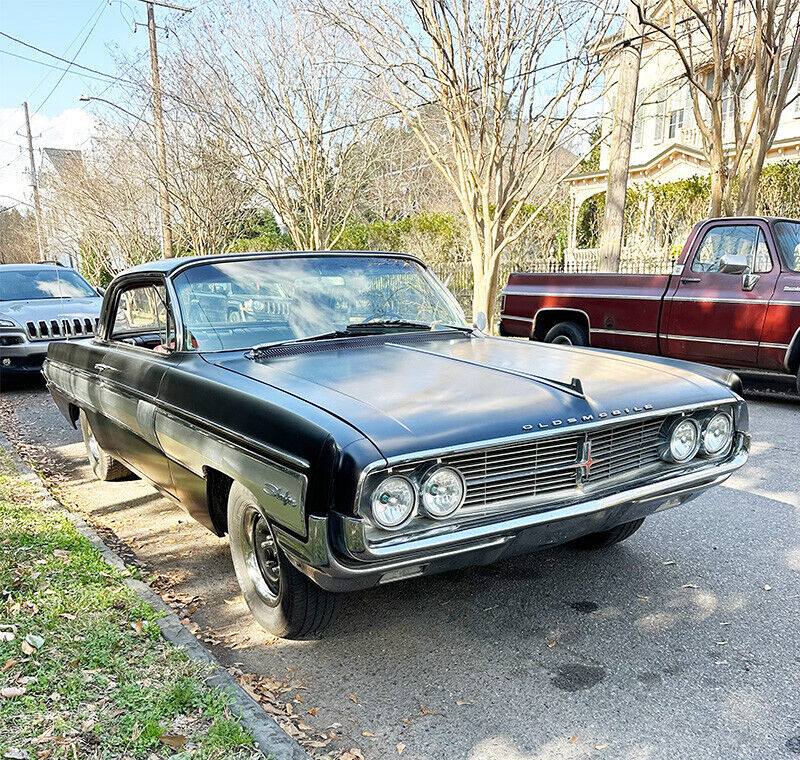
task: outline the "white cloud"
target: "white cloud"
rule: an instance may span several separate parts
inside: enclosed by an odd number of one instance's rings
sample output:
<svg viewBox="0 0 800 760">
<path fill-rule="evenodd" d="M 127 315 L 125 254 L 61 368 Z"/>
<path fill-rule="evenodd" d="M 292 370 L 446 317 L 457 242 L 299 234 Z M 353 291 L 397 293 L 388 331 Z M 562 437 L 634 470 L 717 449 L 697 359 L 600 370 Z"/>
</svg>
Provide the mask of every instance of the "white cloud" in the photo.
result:
<svg viewBox="0 0 800 760">
<path fill-rule="evenodd" d="M 31 190 L 27 173 L 28 165 L 27 142 L 24 136 L 24 114 L 21 108 L 0 109 L 0 209 L 13 204 L 13 199 L 30 202 Z M 52 118 L 39 114 L 32 116 L 31 123 L 37 169 L 41 164 L 41 150 L 46 147 L 73 149 L 85 149 L 95 129 L 95 118 L 82 108 L 71 108 Z"/>
</svg>

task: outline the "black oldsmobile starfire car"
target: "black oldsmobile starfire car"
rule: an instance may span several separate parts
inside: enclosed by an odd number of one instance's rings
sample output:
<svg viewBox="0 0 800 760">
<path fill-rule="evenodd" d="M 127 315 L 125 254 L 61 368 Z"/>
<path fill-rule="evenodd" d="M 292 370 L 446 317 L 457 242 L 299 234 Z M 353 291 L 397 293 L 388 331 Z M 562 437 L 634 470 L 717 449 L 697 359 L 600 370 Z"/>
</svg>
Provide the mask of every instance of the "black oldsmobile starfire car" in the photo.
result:
<svg viewBox="0 0 800 760">
<path fill-rule="evenodd" d="M 729 372 L 674 361 L 490 337 L 467 325 L 454 298 L 421 262 L 410 256 L 372 253 L 283 253 L 168 260 L 141 266 L 117 276 L 105 295 L 98 334 L 92 339 L 51 344 L 44 371 L 53 397 L 68 420 L 82 428 L 88 456 L 96 476 L 110 481 L 131 471 L 143 477 L 219 535 L 228 533 L 237 577 L 254 617 L 269 631 L 287 637 L 315 635 L 334 617 L 339 592 L 471 565 L 572 541 L 588 548 L 604 547 L 629 537 L 649 514 L 683 503 L 731 474 L 746 461 L 749 443 L 747 409 L 737 392 L 738 379 Z M 281 293 L 281 308 L 226 309 L 220 293 Z"/>
</svg>

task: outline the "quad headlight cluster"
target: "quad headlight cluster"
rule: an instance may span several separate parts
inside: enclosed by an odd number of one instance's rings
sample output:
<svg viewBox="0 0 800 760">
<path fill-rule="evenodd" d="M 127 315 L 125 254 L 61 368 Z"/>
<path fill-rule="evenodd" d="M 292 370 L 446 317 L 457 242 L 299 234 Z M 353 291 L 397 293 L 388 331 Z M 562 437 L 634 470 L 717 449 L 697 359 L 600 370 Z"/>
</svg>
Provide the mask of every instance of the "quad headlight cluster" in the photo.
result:
<svg viewBox="0 0 800 760">
<path fill-rule="evenodd" d="M 466 493 L 466 487 L 464 479 L 460 472 L 452 467 L 436 466 L 427 471 L 418 483 L 402 475 L 388 475 L 373 490 L 370 499 L 370 505 L 372 516 L 376 524 L 383 528 L 391 530 L 403 526 L 418 510 L 425 516 L 435 519 L 443 519 L 449 517 L 463 504 Z"/>
<path fill-rule="evenodd" d="M 734 428 L 732 416 L 728 411 L 718 411 L 706 416 L 687 416 L 675 419 L 665 427 L 661 456 L 667 461 L 675 463 L 686 463 L 698 455 L 706 457 L 715 457 L 726 453 L 730 447 L 734 436 Z"/>
</svg>

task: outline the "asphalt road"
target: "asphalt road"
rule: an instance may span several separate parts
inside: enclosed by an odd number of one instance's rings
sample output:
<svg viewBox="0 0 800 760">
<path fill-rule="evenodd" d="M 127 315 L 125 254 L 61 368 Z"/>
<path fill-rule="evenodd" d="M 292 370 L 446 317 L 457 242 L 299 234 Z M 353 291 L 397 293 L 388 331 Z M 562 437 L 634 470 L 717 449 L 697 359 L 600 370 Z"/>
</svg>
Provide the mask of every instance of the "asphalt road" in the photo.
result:
<svg viewBox="0 0 800 760">
<path fill-rule="evenodd" d="M 294 709 L 319 709 L 303 718 L 315 728 L 341 724 L 335 748 L 359 747 L 367 759 L 397 758 L 400 743 L 403 760 L 575 760 L 579 758 L 769 760 L 800 756 L 800 401 L 752 400 L 753 455 L 747 466 L 725 484 L 682 507 L 651 518 L 627 543 L 592 554 L 563 549 L 451 574 L 404 582 L 346 597 L 339 621 L 324 640 L 296 643 L 272 639 L 255 626 L 238 594 L 224 539 L 218 539 L 187 519 L 182 511 L 138 480 L 109 484 L 91 481 L 77 433 L 67 426 L 41 387 L 0 394 L 0 423 L 60 480 L 59 494 L 113 533 L 120 545 L 152 571 L 167 595 L 188 601 L 192 619 L 222 662 L 280 680 L 294 678 L 305 687 Z"/>
</svg>

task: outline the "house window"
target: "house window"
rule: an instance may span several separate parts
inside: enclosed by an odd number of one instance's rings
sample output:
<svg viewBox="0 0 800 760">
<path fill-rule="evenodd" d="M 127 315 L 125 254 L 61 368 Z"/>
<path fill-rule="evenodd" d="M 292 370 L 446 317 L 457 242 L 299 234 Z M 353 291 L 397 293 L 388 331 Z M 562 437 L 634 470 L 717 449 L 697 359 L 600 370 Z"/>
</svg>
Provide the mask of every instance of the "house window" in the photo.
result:
<svg viewBox="0 0 800 760">
<path fill-rule="evenodd" d="M 684 125 L 684 109 L 680 108 L 681 109 L 676 109 L 670 112 L 669 116 L 668 137 L 671 140 L 677 139 Z"/>
<path fill-rule="evenodd" d="M 662 87 L 656 92 L 655 99 L 655 120 L 654 141 L 657 145 L 662 142 L 664 137 L 665 119 L 666 115 L 667 99 L 666 89 Z"/>
</svg>

